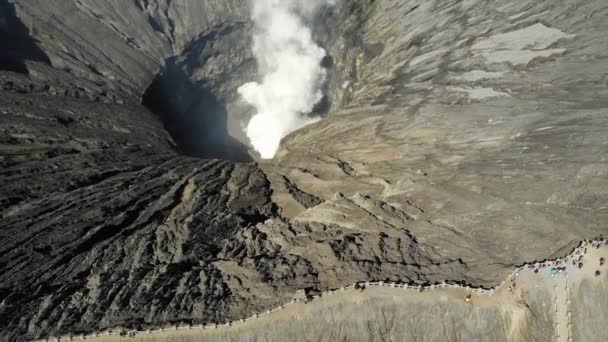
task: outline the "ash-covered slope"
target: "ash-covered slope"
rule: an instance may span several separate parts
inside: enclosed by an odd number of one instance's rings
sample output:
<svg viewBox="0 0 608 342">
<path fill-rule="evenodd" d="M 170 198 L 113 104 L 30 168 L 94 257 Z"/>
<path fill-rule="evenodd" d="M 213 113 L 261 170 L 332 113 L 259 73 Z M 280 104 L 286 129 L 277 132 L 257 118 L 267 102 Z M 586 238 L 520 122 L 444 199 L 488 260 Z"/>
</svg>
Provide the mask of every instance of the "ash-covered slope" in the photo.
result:
<svg viewBox="0 0 608 342">
<path fill-rule="evenodd" d="M 375 1 L 358 30 L 361 45 L 354 50 L 352 59 L 337 60 L 338 68 L 354 76 L 341 86 L 340 98 L 343 104 L 328 117 L 285 138 L 276 160 L 263 165 L 280 194 L 284 178 L 325 203 L 307 211 L 293 199 L 276 196 L 276 201 L 296 222 L 322 224 L 358 238 L 360 232 L 368 232 L 388 217 L 361 205 L 361 197 L 401 209 L 413 218 L 404 226 L 421 246 L 432 246 L 432 255 L 461 262 L 467 279 L 486 284 L 498 278 L 506 266 L 544 258 L 562 252 L 579 238 L 608 232 L 607 142 L 608 66 L 604 51 L 608 44 L 608 24 L 602 19 L 608 10 L 603 2 L 493 2 L 403 1 Z M 348 56 L 348 38 L 338 38 L 330 50 L 333 56 Z M 352 212 L 362 213 L 355 221 Z"/>
<path fill-rule="evenodd" d="M 423 283 L 447 280 L 486 285 L 499 283 L 513 265 L 566 253 L 578 240 L 608 233 L 607 116 L 608 81 L 606 4 L 602 1 L 437 1 L 375 0 L 344 1 L 320 20 L 317 36 L 331 56 L 326 119 L 286 137 L 276 159 L 255 164 L 230 161 L 247 159 L 238 123 L 250 114 L 236 96 L 236 87 L 256 77 L 248 37 L 247 4 L 243 1 L 165 1 L 21 0 L 12 5 L 4 0 L 1 22 L 24 25 L 16 31 L 8 24 L 0 28 L 23 41 L 2 56 L 0 81 L 0 338 L 22 340 L 70 332 L 92 331 L 114 326 L 147 326 L 179 321 L 210 322 L 239 318 L 288 301 L 298 288 L 331 289 L 359 280 L 397 280 Z M 224 134 L 213 140 L 197 131 L 212 125 Z M 181 99 L 179 95 L 200 93 L 205 100 Z"/>
</svg>

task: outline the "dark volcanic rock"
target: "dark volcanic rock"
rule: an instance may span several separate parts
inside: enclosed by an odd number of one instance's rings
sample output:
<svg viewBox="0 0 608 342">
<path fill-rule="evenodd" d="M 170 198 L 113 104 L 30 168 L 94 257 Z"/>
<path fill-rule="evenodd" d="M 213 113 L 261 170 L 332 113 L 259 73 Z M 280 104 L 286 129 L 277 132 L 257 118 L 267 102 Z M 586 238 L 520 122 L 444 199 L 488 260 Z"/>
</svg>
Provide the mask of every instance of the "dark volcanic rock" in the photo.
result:
<svg viewBox="0 0 608 342">
<path fill-rule="evenodd" d="M 169 138 L 150 113 L 139 107 L 122 106 L 5 92 L 2 103 L 2 176 L 0 239 L 3 243 L 0 249 L 1 318 L 4 337 L 33 336 L 71 330 L 88 331 L 104 326 L 151 323 L 197 319 L 207 321 L 238 315 L 261 304 L 245 298 L 228 284 L 244 276 L 238 272 L 233 274 L 238 264 L 248 263 L 253 273 L 262 278 L 275 268 L 269 265 L 289 264 L 293 279 L 307 278 L 306 271 L 298 275 L 298 260 L 282 259 L 276 246 L 266 241 L 255 225 L 275 215 L 267 179 L 253 164 L 236 164 L 228 161 L 191 159 L 178 156 L 170 149 Z M 241 308 L 231 308 L 231 303 L 237 303 Z"/>
<path fill-rule="evenodd" d="M 88 332 L 116 326 L 153 326 L 176 322 L 224 322 L 289 301 L 297 289 L 325 290 L 361 280 L 396 280 L 423 283 L 447 280 L 490 286 L 500 282 L 514 265 L 567 253 L 578 240 L 608 233 L 607 107 L 608 85 L 606 55 L 608 25 L 605 1 L 428 1 L 421 3 L 405 0 L 345 1 L 325 13 L 316 35 L 329 52 L 327 98 L 317 112 L 329 112 L 324 120 L 285 137 L 275 161 L 239 163 L 250 159 L 239 124 L 251 114 L 236 95 L 236 87 L 255 78 L 245 1 L 184 0 L 178 1 L 20 0 L 11 5 L 5 0 L 0 2 L 0 267 L 0 340 L 23 340 L 71 332 Z"/>
</svg>

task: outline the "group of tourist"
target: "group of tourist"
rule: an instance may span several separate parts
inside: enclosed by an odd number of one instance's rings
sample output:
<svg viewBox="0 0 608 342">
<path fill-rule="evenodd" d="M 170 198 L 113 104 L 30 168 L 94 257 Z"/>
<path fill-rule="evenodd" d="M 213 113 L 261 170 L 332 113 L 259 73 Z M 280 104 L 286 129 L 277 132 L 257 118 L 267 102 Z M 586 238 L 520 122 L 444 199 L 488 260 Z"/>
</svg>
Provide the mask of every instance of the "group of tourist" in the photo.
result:
<svg viewBox="0 0 608 342">
<path fill-rule="evenodd" d="M 566 272 L 567 271 L 567 267 L 572 266 L 582 269 L 584 265 L 583 261 L 584 257 L 589 253 L 589 248 L 598 249 L 602 247 L 608 247 L 608 239 L 600 241 L 585 241 L 578 247 L 574 251 L 571 255 L 561 259 L 548 260 L 544 262 L 528 265 L 528 268 L 533 269 L 533 273 L 538 273 L 543 269 L 548 269 L 549 275 L 553 277 Z M 594 273 L 595 276 L 600 276 L 601 274 L 600 268 L 605 265 L 605 257 L 599 257 L 598 268 Z M 522 267 L 514 274 L 517 276 L 519 270 L 524 269 Z"/>
</svg>

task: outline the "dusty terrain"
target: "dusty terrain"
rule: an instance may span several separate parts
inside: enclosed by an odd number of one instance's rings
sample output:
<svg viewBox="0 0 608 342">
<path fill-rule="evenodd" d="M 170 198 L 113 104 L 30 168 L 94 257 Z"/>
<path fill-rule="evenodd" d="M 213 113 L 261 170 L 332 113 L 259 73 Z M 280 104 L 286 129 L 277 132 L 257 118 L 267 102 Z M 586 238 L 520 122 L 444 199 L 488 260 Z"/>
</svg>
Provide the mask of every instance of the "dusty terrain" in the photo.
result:
<svg viewBox="0 0 608 342">
<path fill-rule="evenodd" d="M 196 324 L 234 320 L 287 303 L 296 290 L 325 291 L 363 280 L 428 284 L 446 281 L 489 287 L 499 284 L 520 264 L 564 256 L 582 240 L 608 235 L 608 116 L 608 20 L 605 0 L 419 1 L 405 0 L 345 1 L 323 14 L 314 35 L 331 56 L 325 119 L 285 137 L 275 159 L 255 162 L 238 127 L 251 114 L 236 94 L 236 88 L 256 76 L 250 49 L 247 1 L 236 0 L 132 1 L 88 0 L 0 0 L 0 340 L 20 341 L 67 334 L 89 333 L 119 326 L 141 329 L 188 322 Z M 590 325 L 572 329 L 572 336 L 591 341 L 603 324 L 596 312 L 603 300 L 591 280 L 583 281 L 571 298 L 585 304 L 571 312 Z M 486 327 L 506 327 L 513 316 L 490 304 L 482 314 L 455 298 L 454 312 L 471 314 L 472 334 Z M 547 336 L 545 322 L 529 328 L 530 336 Z M 538 296 L 539 303 L 554 294 L 545 291 Z M 365 313 L 353 306 L 344 312 Z M 506 338 L 514 332 L 497 329 Z"/>
</svg>

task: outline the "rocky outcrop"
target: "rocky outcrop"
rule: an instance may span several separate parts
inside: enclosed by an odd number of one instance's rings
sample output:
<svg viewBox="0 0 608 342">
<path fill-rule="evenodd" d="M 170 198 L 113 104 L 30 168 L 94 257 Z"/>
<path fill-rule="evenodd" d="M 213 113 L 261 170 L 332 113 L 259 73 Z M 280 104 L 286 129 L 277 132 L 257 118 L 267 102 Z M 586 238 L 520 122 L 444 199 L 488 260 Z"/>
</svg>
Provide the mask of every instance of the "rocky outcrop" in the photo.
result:
<svg viewBox="0 0 608 342">
<path fill-rule="evenodd" d="M 42 96 L 42 102 L 32 94 L 15 94 L 4 92 L 2 107 L 3 140 L 2 145 L 2 219 L 0 231 L 2 263 L 0 314 L 2 318 L 4 338 L 10 339 L 73 329 L 85 331 L 106 325 L 183 319 L 190 316 L 209 319 L 260 304 L 229 298 L 234 295 L 243 298 L 226 284 L 229 278 L 236 281 L 244 275 L 236 273 L 233 278 L 213 264 L 231 261 L 239 264 L 246 256 L 273 255 L 276 248 L 265 241 L 254 225 L 275 215 L 268 183 L 263 173 L 250 164 L 237 164 L 227 161 L 193 159 L 176 155 L 167 142 L 169 138 L 156 121 L 145 122 L 151 115 L 140 108 Z M 229 309 L 229 301 L 239 302 L 242 308 Z M 263 259 L 248 259 L 252 266 L 257 263 L 266 264 Z"/>
<path fill-rule="evenodd" d="M 1 49 L 0 80 L 0 337 L 7 340 L 23 340 L 72 332 L 89 332 L 115 326 L 144 326 L 175 322 L 205 323 L 241 318 L 288 301 L 297 289 L 326 290 L 361 280 L 397 280 L 423 284 L 451 280 L 486 286 L 498 284 L 514 265 L 568 253 L 580 240 L 608 233 L 606 145 L 608 80 L 604 52 L 608 42 L 605 4 L 599 0 L 583 2 L 559 1 L 464 2 L 387 0 L 342 2 L 324 14 L 316 34 L 330 55 L 324 120 L 287 136 L 275 160 L 251 162 L 239 124 L 251 114 L 235 93 L 237 86 L 256 77 L 249 47 L 246 1 L 163 1 L 24 0 L 13 3 L 1 2 L 0 35 L 23 43 Z"/>
</svg>

